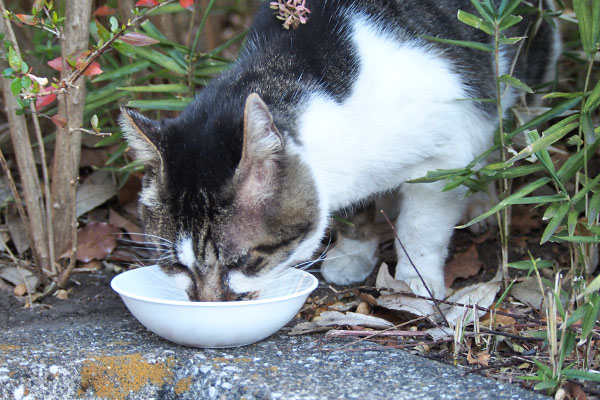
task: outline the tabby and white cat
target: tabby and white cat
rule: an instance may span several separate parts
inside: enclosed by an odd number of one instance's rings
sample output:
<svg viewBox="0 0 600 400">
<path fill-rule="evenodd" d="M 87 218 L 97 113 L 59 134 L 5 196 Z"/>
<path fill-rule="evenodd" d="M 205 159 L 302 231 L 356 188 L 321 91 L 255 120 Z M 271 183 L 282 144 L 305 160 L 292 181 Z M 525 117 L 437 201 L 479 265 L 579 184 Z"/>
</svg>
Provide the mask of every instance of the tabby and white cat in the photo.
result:
<svg viewBox="0 0 600 400">
<path fill-rule="evenodd" d="M 333 256 L 322 264 L 322 275 L 330 282 L 342 284 L 363 280 L 375 267 L 378 240 L 366 226 L 374 217 L 373 199 L 382 194 L 399 193 L 397 232 L 435 297 L 444 297 L 443 267 L 452 230 L 465 211 L 465 189 L 442 192 L 443 182 L 427 184 L 404 183 L 434 169 L 461 168 L 490 146 L 498 120 L 494 104 L 464 99 L 494 98 L 496 89 L 493 54 L 463 47 L 449 46 L 425 40 L 422 35 L 490 43 L 490 37 L 457 21 L 457 9 L 473 12 L 470 0 L 307 0 L 306 5 L 311 11 L 307 24 L 286 31 L 264 1 L 251 29 L 243 52 L 229 70 L 198 93 L 197 97 L 178 118 L 153 121 L 132 110 L 124 108 L 121 124 L 129 143 L 147 167 L 139 206 L 146 231 L 161 249 L 161 263 L 193 300 L 216 301 L 244 298 L 260 290 L 263 284 L 284 270 L 314 256 L 321 243 L 333 212 L 355 210 L 355 228 L 341 227 Z M 514 68 L 514 75 L 533 86 L 544 81 L 558 53 L 557 36 L 547 24 L 542 24 L 523 51 L 517 52 L 518 46 L 506 46 L 500 53 L 501 75 Z M 416 293 L 427 294 L 403 252 L 399 251 L 395 278 L 405 280 Z M 528 36 L 533 29 L 536 16 L 525 16 L 524 21 L 511 29 L 510 36 Z M 516 93 L 509 89 L 502 99 L 505 110 L 515 103 Z"/>
</svg>

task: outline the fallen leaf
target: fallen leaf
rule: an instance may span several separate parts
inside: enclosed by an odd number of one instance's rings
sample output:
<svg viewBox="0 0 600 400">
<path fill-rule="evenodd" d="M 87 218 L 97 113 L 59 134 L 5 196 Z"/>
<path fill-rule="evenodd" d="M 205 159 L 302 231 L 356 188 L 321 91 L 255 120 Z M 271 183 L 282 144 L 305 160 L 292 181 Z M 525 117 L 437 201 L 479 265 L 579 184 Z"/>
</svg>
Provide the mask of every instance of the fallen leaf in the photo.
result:
<svg viewBox="0 0 600 400">
<path fill-rule="evenodd" d="M 55 293 L 55 297 L 59 298 L 57 299 L 66 300 L 68 297 L 68 291 L 64 289 L 60 289 Z"/>
<path fill-rule="evenodd" d="M 81 149 L 80 163 L 80 167 L 96 167 L 101 168 L 105 166 L 108 159 L 108 155 L 105 149 L 94 149 L 83 147 Z"/>
<path fill-rule="evenodd" d="M 532 210 L 531 206 L 525 205 L 516 205 L 512 207 L 511 224 L 511 228 L 515 231 L 526 235 L 537 229 L 541 226 L 542 221 L 540 216 L 536 210 Z"/>
<path fill-rule="evenodd" d="M 335 326 L 346 325 L 368 327 L 378 329 L 383 329 L 395 326 L 390 322 L 381 318 L 360 314 L 350 312 L 342 313 L 335 311 L 325 311 L 320 314 L 320 319 L 316 323 L 320 326 Z"/>
<path fill-rule="evenodd" d="M 412 293 L 408 285 L 404 281 L 394 279 L 389 272 L 388 264 L 382 263 L 378 272 L 376 279 L 376 287 L 379 289 L 390 289 L 396 292 L 405 292 Z"/>
<path fill-rule="evenodd" d="M 133 46 L 146 46 L 154 44 L 160 43 L 160 41 L 143 34 L 135 32 L 131 32 L 124 35 L 120 37 L 120 40 Z"/>
<path fill-rule="evenodd" d="M 77 191 L 76 217 L 78 217 L 106 202 L 108 200 L 117 195 L 117 187 L 113 184 L 94 184 L 92 183 L 88 184 L 87 181 L 80 185 Z"/>
<path fill-rule="evenodd" d="M 121 230 L 117 227 L 111 224 L 103 222 L 91 222 L 83 228 L 78 231 L 77 261 L 88 262 L 94 259 L 102 260 L 112 253 L 117 244 L 117 239 L 121 238 Z"/>
<path fill-rule="evenodd" d="M 454 330 L 450 328 L 444 326 L 440 326 L 428 329 L 425 332 L 429 335 L 430 335 L 433 340 L 436 341 L 444 339 L 451 338 L 454 336 Z"/>
<path fill-rule="evenodd" d="M 339 301 L 335 303 L 327 306 L 329 307 L 329 308 L 335 311 L 345 312 L 350 310 L 358 306 L 360 302 L 356 301 L 342 302 Z"/>
<path fill-rule="evenodd" d="M 125 218 L 112 209 L 109 209 L 109 223 L 114 225 L 125 230 L 133 240 L 140 244 L 146 243 L 146 237 L 143 233 L 143 231 L 140 226 Z"/>
<path fill-rule="evenodd" d="M 356 313 L 361 314 L 368 315 L 370 314 L 372 310 L 370 305 L 369 304 L 365 302 L 362 302 L 357 306 Z"/>
<path fill-rule="evenodd" d="M 406 312 L 418 316 L 431 316 L 435 314 L 434 307 L 430 301 L 424 299 L 416 298 L 397 293 L 392 293 L 388 294 L 383 294 L 377 298 L 377 305 L 388 309 Z"/>
<path fill-rule="evenodd" d="M 118 196 L 119 203 L 123 206 L 133 201 L 137 201 L 139 193 L 141 189 L 142 185 L 143 173 L 136 172 L 129 175 L 128 179 L 119 191 Z M 137 204 L 135 207 L 137 208 Z"/>
<path fill-rule="evenodd" d="M 509 316 L 497 314 L 494 315 L 493 323 L 489 312 L 483 316 L 480 322 L 481 326 L 490 327 L 491 324 L 493 329 L 500 327 L 508 327 L 512 326 L 517 322 L 514 318 Z"/>
<path fill-rule="evenodd" d="M 454 255 L 453 259 L 448 263 L 446 265 L 444 270 L 445 282 L 446 287 L 450 287 L 457 278 L 467 278 L 476 275 L 480 270 L 483 264 L 479 258 L 476 246 L 473 244 L 465 251 Z"/>
<path fill-rule="evenodd" d="M 510 291 L 510 294 L 522 303 L 530 305 L 538 310 L 541 309 L 543 303 L 544 297 L 540 290 L 540 286 L 537 277 L 530 277 L 525 280 L 514 285 L 513 286 Z"/>
<path fill-rule="evenodd" d="M 8 229 L 9 234 L 16 249 L 18 254 L 21 255 L 28 250 L 30 246 L 28 238 L 26 232 L 25 227 L 22 222 L 19 216 L 13 212 L 7 211 L 5 214 L 5 219 Z"/>
<path fill-rule="evenodd" d="M 495 278 L 491 281 L 472 285 L 458 290 L 447 299 L 451 302 L 463 304 L 468 306 L 467 315 L 465 323 L 470 323 L 474 318 L 472 305 L 477 304 L 478 306 L 487 308 L 492 305 L 497 294 L 503 283 Z M 453 306 L 443 303 L 440 307 L 447 320 L 450 324 L 454 325 L 457 320 L 462 317 L 465 311 L 465 307 L 461 306 Z M 485 313 L 478 309 L 477 318 L 479 318 Z"/>
<path fill-rule="evenodd" d="M 29 292 L 32 294 L 41 282 L 38 276 L 33 272 L 23 268 L 11 267 L 5 267 L 0 269 L 0 277 L 16 286 L 22 284 L 29 288 Z"/>
<path fill-rule="evenodd" d="M 292 336 L 325 331 L 330 329 L 326 327 L 319 326 L 316 322 L 306 321 L 297 324 L 289 331 L 288 335 Z"/>
</svg>

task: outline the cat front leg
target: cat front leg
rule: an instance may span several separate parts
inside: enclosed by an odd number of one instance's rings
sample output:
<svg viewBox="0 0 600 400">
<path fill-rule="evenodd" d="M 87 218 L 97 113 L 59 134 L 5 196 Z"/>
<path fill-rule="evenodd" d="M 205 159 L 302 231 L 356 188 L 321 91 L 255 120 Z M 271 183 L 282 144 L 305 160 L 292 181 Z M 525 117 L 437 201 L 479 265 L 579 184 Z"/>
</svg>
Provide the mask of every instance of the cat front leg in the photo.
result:
<svg viewBox="0 0 600 400">
<path fill-rule="evenodd" d="M 337 235 L 337 239 L 332 249 L 327 252 L 326 257 L 321 266 L 321 273 L 328 282 L 340 285 L 345 285 L 350 283 L 361 282 L 367 278 L 378 262 L 378 251 L 379 239 L 373 229 L 375 214 L 375 203 L 352 210 L 346 221 L 335 221 L 334 226 Z"/>
<path fill-rule="evenodd" d="M 447 254 L 447 248 L 455 226 L 460 219 L 466 207 L 463 190 L 459 188 L 448 192 L 442 192 L 443 182 L 422 184 L 402 184 L 401 189 L 402 196 L 399 205 L 399 215 L 396 221 L 396 231 L 408 254 L 434 297 L 441 299 L 445 297 L 444 267 Z M 414 293 L 425 296 L 430 296 L 400 244 L 396 240 L 396 249 L 398 257 L 395 278 L 406 282 Z"/>
</svg>

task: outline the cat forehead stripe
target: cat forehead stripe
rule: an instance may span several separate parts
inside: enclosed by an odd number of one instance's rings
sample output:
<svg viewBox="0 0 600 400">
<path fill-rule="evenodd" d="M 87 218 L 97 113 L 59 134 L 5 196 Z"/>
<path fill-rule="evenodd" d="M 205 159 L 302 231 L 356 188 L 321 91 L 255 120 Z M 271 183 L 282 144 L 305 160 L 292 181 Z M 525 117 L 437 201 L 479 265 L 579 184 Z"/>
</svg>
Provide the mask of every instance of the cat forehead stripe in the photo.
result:
<svg viewBox="0 0 600 400">
<path fill-rule="evenodd" d="M 177 256 L 179 262 L 189 268 L 193 267 L 196 261 L 193 247 L 193 243 L 191 237 L 185 237 L 178 242 L 176 246 Z"/>
</svg>

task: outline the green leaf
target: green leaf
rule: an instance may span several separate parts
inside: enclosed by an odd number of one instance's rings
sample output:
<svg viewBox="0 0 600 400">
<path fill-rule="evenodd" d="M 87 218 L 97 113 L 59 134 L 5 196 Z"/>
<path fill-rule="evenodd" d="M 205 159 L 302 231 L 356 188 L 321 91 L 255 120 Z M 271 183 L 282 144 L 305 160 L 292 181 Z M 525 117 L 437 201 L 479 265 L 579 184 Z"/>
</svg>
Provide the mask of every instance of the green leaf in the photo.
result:
<svg viewBox="0 0 600 400">
<path fill-rule="evenodd" d="M 155 50 L 149 49 L 142 47 L 133 47 L 132 45 L 130 51 L 137 56 L 139 56 L 155 63 L 167 69 L 176 74 L 180 75 L 184 75 L 187 73 L 185 68 L 182 68 L 176 61 L 169 57 Z"/>
<path fill-rule="evenodd" d="M 586 304 L 578 308 L 571 314 L 567 320 L 566 327 L 568 328 L 572 325 L 580 320 L 585 317 L 585 315 L 590 311 L 588 310 L 591 306 L 588 304 Z"/>
<path fill-rule="evenodd" d="M 11 45 L 8 50 L 8 61 L 11 68 L 15 71 L 20 71 L 21 69 L 21 64 L 22 62 L 20 57 Z"/>
<path fill-rule="evenodd" d="M 512 268 L 529 271 L 535 267 L 536 269 L 550 268 L 553 266 L 553 262 L 549 260 L 543 260 L 537 259 L 539 260 L 526 260 L 508 263 L 507 265 Z"/>
<path fill-rule="evenodd" d="M 552 92 L 543 96 L 542 99 L 566 98 L 574 98 L 579 97 L 579 98 L 583 96 L 583 92 Z"/>
<path fill-rule="evenodd" d="M 513 45 L 519 42 L 524 39 L 526 39 L 526 37 L 514 37 L 508 38 L 502 37 L 504 38 L 500 38 L 499 41 L 500 44 Z"/>
<path fill-rule="evenodd" d="M 534 93 L 533 89 L 532 89 L 527 85 L 518 79 L 510 75 L 504 74 L 499 77 L 500 82 L 504 83 L 517 89 L 524 91 L 528 93 Z"/>
<path fill-rule="evenodd" d="M 573 0 L 573 7 L 577 17 L 582 45 L 586 54 L 591 59 L 595 51 L 594 34 L 592 26 L 592 18 L 591 11 L 589 7 L 589 0 Z"/>
<path fill-rule="evenodd" d="M 424 39 L 440 43 L 470 48 L 487 52 L 494 52 L 494 47 L 488 44 L 477 42 L 457 40 L 439 38 L 426 35 L 419 35 Z"/>
<path fill-rule="evenodd" d="M 600 290 L 600 274 L 599 274 L 592 280 L 586 289 L 585 288 L 584 294 L 589 294 L 597 291 Z"/>
<path fill-rule="evenodd" d="M 599 80 L 587 98 L 582 110 L 583 113 L 588 113 L 594 110 L 599 104 L 600 106 L 600 80 Z M 597 1 L 600 3 L 600 0 Z"/>
<path fill-rule="evenodd" d="M 549 241 L 557 242 L 561 242 L 578 243 L 582 244 L 589 243 L 591 244 L 596 243 L 600 243 L 600 238 L 591 236 L 566 236 L 564 232 L 562 232 L 559 234 L 551 237 Z"/>
<path fill-rule="evenodd" d="M 492 24 L 495 22 L 495 15 L 494 10 L 484 6 L 484 5 L 477 0 L 471 0 L 471 2 L 476 9 L 483 18 L 488 22 Z"/>
<path fill-rule="evenodd" d="M 156 85 L 134 86 L 123 87 L 119 87 L 118 90 L 122 90 L 132 92 L 148 92 L 171 93 L 186 93 L 189 89 L 186 85 L 182 84 L 158 84 Z"/>
<path fill-rule="evenodd" d="M 102 41 L 106 42 L 110 40 L 111 36 L 110 32 L 96 19 L 95 22 L 96 27 L 98 35 L 98 36 Z"/>
<path fill-rule="evenodd" d="M 548 206 L 542 218 L 543 221 L 547 220 L 551 218 L 555 215 L 558 210 L 560 206 L 560 204 L 554 203 Z"/>
<path fill-rule="evenodd" d="M 593 43 L 597 45 L 600 41 L 600 0 L 593 0 L 592 7 L 592 21 Z"/>
<path fill-rule="evenodd" d="M 570 210 L 567 215 L 567 220 L 568 232 L 569 236 L 573 236 L 574 235 L 577 223 L 577 218 L 579 214 L 580 213 L 576 210 Z"/>
<path fill-rule="evenodd" d="M 456 228 L 465 228 L 474 224 L 488 217 L 505 208 L 511 204 L 509 203 L 515 199 L 524 197 L 543 186 L 551 181 L 551 179 L 547 177 L 542 177 L 531 183 L 521 188 L 510 196 L 505 199 L 501 201 L 489 210 L 483 214 L 464 225 L 459 226 Z"/>
<path fill-rule="evenodd" d="M 561 372 L 564 377 L 571 379 L 579 379 L 600 382 L 600 374 L 598 373 L 594 373 L 585 371 L 569 369 L 568 370 L 564 370 Z"/>
<path fill-rule="evenodd" d="M 571 123 L 559 129 L 553 131 L 548 134 L 548 131 L 545 132 L 543 136 L 539 139 L 530 144 L 523 149 L 516 155 L 511 158 L 506 162 L 513 163 L 522 159 L 530 156 L 531 154 L 540 152 L 559 140 L 580 125 L 577 123 Z"/>
<path fill-rule="evenodd" d="M 109 19 L 109 21 L 111 29 L 112 32 L 115 33 L 119 30 L 119 24 L 117 19 L 113 16 L 112 15 Z"/>
<path fill-rule="evenodd" d="M 590 113 L 583 113 L 581 116 L 582 132 L 583 130 L 585 142 L 588 144 L 594 143 L 596 139 L 592 118 Z"/>
<path fill-rule="evenodd" d="M 511 15 L 507 15 L 507 16 L 503 18 L 499 28 L 500 31 L 503 31 L 517 24 L 522 21 L 523 18 L 521 16 Z"/>
<path fill-rule="evenodd" d="M 598 216 L 600 209 L 600 191 L 593 194 L 590 200 L 588 214 L 588 221 L 590 222 L 595 221 L 597 216 Z"/>
<path fill-rule="evenodd" d="M 128 107 L 138 108 L 144 110 L 144 109 L 173 110 L 183 110 L 187 105 L 193 101 L 193 98 L 183 98 L 181 99 L 164 99 L 142 100 L 133 100 L 128 103 L 127 106 Z"/>
<path fill-rule="evenodd" d="M 509 204 L 538 204 L 553 203 L 568 200 L 567 196 L 559 194 L 556 195 L 540 196 L 523 197 L 525 198 L 514 199 L 509 202 Z"/>
<path fill-rule="evenodd" d="M 94 148 L 98 148 L 108 146 L 121 141 L 122 139 L 122 135 L 119 131 L 118 133 L 114 133 L 109 136 L 103 138 L 94 145 Z"/>
<path fill-rule="evenodd" d="M 97 129 L 98 127 L 98 118 L 97 114 L 94 114 L 91 119 L 91 124 L 92 128 Z"/>
<path fill-rule="evenodd" d="M 18 96 L 19 95 L 22 88 L 22 84 L 21 79 L 17 77 L 12 80 L 10 87 L 11 91 L 14 96 Z"/>
<path fill-rule="evenodd" d="M 120 68 L 104 72 L 92 80 L 94 83 L 107 80 L 114 80 L 120 78 L 124 76 L 132 75 L 133 73 L 138 72 L 149 67 L 151 64 L 151 62 L 146 60 L 141 60 L 130 64 L 128 64 Z"/>
<path fill-rule="evenodd" d="M 491 24 L 476 16 L 472 14 L 462 10 L 458 10 L 457 17 L 460 21 L 474 28 L 481 30 L 489 35 L 494 35 L 494 28 Z"/>
<path fill-rule="evenodd" d="M 564 112 L 572 108 L 580 102 L 582 98 L 581 96 L 570 99 L 568 99 L 562 102 L 555 106 L 550 110 L 535 118 L 522 125 L 513 131 L 507 134 L 507 138 L 510 139 L 520 133 L 530 129 L 531 128 L 537 126 L 554 118 L 558 116 Z"/>
<path fill-rule="evenodd" d="M 558 384 L 557 380 L 553 379 L 546 379 L 539 383 L 534 386 L 534 390 L 544 390 L 548 389 L 555 388 Z"/>
<path fill-rule="evenodd" d="M 570 156 L 567 160 L 557 172 L 558 178 L 564 183 L 568 182 L 575 174 L 579 170 L 583 167 L 585 160 L 591 160 L 594 153 L 600 144 L 600 140 L 598 140 L 592 144 L 587 146 L 587 149 L 584 149 Z"/>
<path fill-rule="evenodd" d="M 594 327 L 597 320 L 600 309 L 600 295 L 596 292 L 591 295 L 586 305 L 588 306 L 587 311 L 582 323 L 581 339 L 588 339 L 590 333 Z"/>
<path fill-rule="evenodd" d="M 504 18 L 511 15 L 514 10 L 521 4 L 522 0 L 515 0 L 505 1 L 503 0 L 499 7 L 498 12 L 500 16 L 500 18 Z"/>
<path fill-rule="evenodd" d="M 554 216 L 550 220 L 547 226 L 542 235 L 540 242 L 540 244 L 547 242 L 550 238 L 556 231 L 561 224 L 570 208 L 570 203 L 566 202 L 561 205 Z"/>
<path fill-rule="evenodd" d="M 575 204 L 583 198 L 589 191 L 595 189 L 598 184 L 600 181 L 600 174 L 598 174 L 594 179 L 590 181 L 585 183 L 582 188 L 577 194 L 573 196 L 572 200 L 573 204 Z"/>
</svg>

